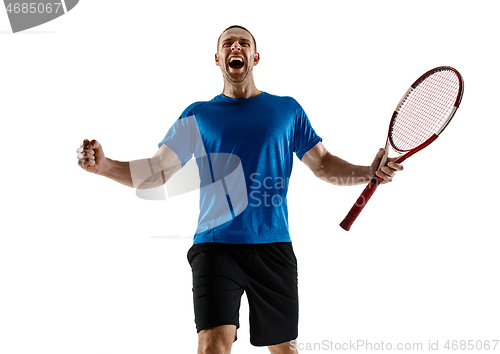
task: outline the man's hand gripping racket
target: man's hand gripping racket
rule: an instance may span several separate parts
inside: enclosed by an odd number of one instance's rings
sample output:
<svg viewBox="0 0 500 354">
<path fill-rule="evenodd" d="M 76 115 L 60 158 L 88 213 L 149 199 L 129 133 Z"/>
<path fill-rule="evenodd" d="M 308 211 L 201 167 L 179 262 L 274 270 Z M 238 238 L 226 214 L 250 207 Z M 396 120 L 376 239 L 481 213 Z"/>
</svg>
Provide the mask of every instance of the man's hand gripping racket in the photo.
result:
<svg viewBox="0 0 500 354">
<path fill-rule="evenodd" d="M 454 115 L 461 102 L 464 87 L 462 77 L 458 71 L 451 67 L 443 66 L 431 70 L 425 73 L 411 85 L 398 104 L 391 118 L 384 156 L 379 167 L 385 166 L 390 145 L 396 151 L 403 154 L 393 162 L 399 163 L 431 144 L 443 131 Z M 383 178 L 373 177 L 345 218 L 340 224 L 342 228 L 348 231 L 375 191 Z"/>
</svg>

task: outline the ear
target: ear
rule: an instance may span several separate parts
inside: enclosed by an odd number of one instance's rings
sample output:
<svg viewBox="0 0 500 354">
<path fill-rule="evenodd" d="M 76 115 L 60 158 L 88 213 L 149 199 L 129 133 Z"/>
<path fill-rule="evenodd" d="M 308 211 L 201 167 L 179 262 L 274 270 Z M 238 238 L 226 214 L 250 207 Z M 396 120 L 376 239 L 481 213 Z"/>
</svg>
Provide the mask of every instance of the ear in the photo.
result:
<svg viewBox="0 0 500 354">
<path fill-rule="evenodd" d="M 217 66 L 221 66 L 219 64 L 219 58 L 217 52 L 215 55 L 215 62 Z"/>
<path fill-rule="evenodd" d="M 254 56 L 254 66 L 258 64 L 260 60 L 260 55 L 259 53 L 255 53 Z"/>
</svg>

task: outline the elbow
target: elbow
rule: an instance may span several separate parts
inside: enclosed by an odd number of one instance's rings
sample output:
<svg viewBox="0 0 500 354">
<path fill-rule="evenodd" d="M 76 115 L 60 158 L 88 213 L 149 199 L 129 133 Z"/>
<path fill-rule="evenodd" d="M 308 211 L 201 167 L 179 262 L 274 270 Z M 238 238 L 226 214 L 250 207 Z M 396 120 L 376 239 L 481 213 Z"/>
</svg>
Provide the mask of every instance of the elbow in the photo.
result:
<svg viewBox="0 0 500 354">
<path fill-rule="evenodd" d="M 326 174 L 326 172 L 323 164 L 321 164 L 316 167 L 317 168 L 312 169 L 313 174 L 318 178 L 323 179 Z"/>
<path fill-rule="evenodd" d="M 326 165 L 322 163 L 318 167 L 313 170 L 314 175 L 321 180 L 327 182 L 327 183 L 336 185 L 335 180 L 335 178 L 331 178 L 328 173 Z"/>
<path fill-rule="evenodd" d="M 167 180 L 166 179 L 164 174 L 162 170 L 161 172 L 155 174 L 146 179 L 139 183 L 139 185 L 135 188 L 140 189 L 150 189 L 154 188 L 159 187 L 165 184 Z"/>
</svg>

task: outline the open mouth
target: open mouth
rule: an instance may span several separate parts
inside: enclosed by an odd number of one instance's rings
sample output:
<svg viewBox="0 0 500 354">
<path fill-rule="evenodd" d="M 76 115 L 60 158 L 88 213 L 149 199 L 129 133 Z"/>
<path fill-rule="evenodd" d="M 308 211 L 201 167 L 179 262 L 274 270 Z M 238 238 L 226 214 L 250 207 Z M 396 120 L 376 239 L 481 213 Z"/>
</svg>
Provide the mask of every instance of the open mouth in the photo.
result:
<svg viewBox="0 0 500 354">
<path fill-rule="evenodd" d="M 234 69 L 239 69 L 243 67 L 244 65 L 243 59 L 240 57 L 231 57 L 229 61 L 229 67 L 233 68 Z"/>
</svg>

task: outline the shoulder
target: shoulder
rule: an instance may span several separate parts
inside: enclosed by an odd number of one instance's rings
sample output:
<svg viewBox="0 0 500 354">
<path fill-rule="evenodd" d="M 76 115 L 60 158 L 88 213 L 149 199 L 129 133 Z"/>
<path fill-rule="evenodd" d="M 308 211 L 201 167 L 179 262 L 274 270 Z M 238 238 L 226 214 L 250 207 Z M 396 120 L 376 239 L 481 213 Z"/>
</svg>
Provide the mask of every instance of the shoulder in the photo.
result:
<svg viewBox="0 0 500 354">
<path fill-rule="evenodd" d="M 188 117 L 189 116 L 194 115 L 195 108 L 201 105 L 208 103 L 210 101 L 198 101 L 191 104 L 182 112 L 181 117 L 182 118 Z"/>
<path fill-rule="evenodd" d="M 262 93 L 269 99 L 283 102 L 296 103 L 298 102 L 292 97 L 290 96 L 283 96 L 275 95 L 265 92 Z"/>
<path fill-rule="evenodd" d="M 210 110 L 220 106 L 221 104 L 228 103 L 221 99 L 221 95 L 218 95 L 208 101 L 198 101 L 191 104 L 184 110 L 180 118 L 184 118 L 189 116 L 196 115 L 196 113 L 199 113 L 207 110 L 210 111 Z"/>
<path fill-rule="evenodd" d="M 302 109 L 300 105 L 296 99 L 290 96 L 282 96 L 274 95 L 267 93 L 265 93 L 267 99 L 279 105 L 288 107 L 294 109 Z"/>
</svg>

